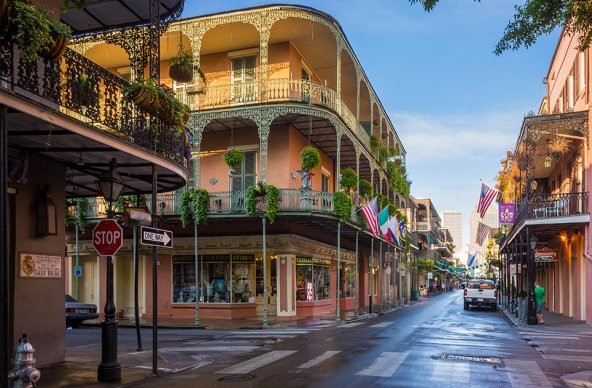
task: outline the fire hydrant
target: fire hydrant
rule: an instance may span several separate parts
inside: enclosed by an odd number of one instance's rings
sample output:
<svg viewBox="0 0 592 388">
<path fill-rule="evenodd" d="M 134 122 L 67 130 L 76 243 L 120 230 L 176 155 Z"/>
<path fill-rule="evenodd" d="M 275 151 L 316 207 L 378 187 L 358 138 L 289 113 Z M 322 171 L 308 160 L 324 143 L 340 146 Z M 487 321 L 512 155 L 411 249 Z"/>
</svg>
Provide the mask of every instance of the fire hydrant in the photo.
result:
<svg viewBox="0 0 592 388">
<path fill-rule="evenodd" d="M 14 350 L 14 355 L 12 360 L 13 368 L 9 371 L 8 376 L 10 383 L 10 387 L 15 388 L 31 388 L 39 380 L 41 375 L 39 370 L 34 367 L 36 361 L 34 355 L 35 350 L 28 340 L 27 334 L 23 334 Z"/>
</svg>

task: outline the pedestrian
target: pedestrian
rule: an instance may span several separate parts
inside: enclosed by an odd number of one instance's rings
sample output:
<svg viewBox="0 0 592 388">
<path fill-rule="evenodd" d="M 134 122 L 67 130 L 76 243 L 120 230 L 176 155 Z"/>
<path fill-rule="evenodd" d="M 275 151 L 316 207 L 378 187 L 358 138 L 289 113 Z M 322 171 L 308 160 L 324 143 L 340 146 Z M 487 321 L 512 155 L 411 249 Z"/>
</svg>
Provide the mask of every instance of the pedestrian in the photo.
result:
<svg viewBox="0 0 592 388">
<path fill-rule="evenodd" d="M 543 324 L 544 322 L 542 313 L 544 302 L 545 288 L 537 282 L 536 281 L 534 290 L 535 302 L 536 307 L 535 307 L 537 322 L 538 320 L 538 324 Z"/>
<path fill-rule="evenodd" d="M 444 282 L 443 284 L 442 282 L 441 287 L 442 292 L 445 292 L 446 290 L 446 286 Z"/>
</svg>

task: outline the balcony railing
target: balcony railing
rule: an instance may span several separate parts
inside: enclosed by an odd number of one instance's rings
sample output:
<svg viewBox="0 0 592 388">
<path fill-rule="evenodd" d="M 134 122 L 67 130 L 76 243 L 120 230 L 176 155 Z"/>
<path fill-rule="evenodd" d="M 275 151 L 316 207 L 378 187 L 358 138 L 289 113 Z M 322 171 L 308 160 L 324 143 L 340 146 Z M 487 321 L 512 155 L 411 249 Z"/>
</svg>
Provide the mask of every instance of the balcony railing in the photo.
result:
<svg viewBox="0 0 592 388">
<path fill-rule="evenodd" d="M 519 224 L 526 219 L 542 219 L 580 215 L 589 213 L 587 203 L 587 192 L 576 192 L 578 193 L 556 194 L 552 194 L 534 195 L 527 203 L 525 198 L 518 206 L 515 224 Z"/>
<path fill-rule="evenodd" d="M 33 62 L 20 61 L 17 46 L 0 36 L 0 88 L 14 93 L 48 109 L 58 111 L 95 128 L 99 131 L 115 136 L 121 141 L 137 145 L 152 151 L 161 157 L 182 164 L 183 138 L 176 130 L 136 108 L 134 104 L 125 99 L 123 92 L 127 82 L 107 71 L 86 58 L 69 49 L 56 61 L 40 60 Z"/>
<path fill-rule="evenodd" d="M 339 115 L 347 126 L 358 138 L 364 144 L 370 147 L 370 136 L 362 126 L 356 117 L 339 97 L 335 91 L 324 85 L 307 80 L 297 79 L 271 79 L 267 82 L 266 95 L 259 92 L 260 87 L 258 81 L 253 81 L 222 85 L 210 86 L 199 89 L 194 85 L 178 88 L 176 92 L 178 97 L 194 111 L 200 111 L 252 104 L 263 103 L 298 102 L 310 104 L 327 108 Z"/>
</svg>

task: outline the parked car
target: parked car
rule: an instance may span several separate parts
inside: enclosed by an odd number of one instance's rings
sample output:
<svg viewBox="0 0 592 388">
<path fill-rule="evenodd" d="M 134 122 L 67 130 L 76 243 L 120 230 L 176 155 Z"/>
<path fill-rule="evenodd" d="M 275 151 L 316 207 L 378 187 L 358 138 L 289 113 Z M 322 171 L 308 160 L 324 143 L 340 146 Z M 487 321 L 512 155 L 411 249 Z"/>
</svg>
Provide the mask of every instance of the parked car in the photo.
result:
<svg viewBox="0 0 592 388">
<path fill-rule="evenodd" d="M 97 305 L 88 303 L 83 303 L 79 302 L 70 295 L 66 294 L 65 297 L 65 311 L 66 327 L 79 327 L 82 322 L 86 320 L 98 318 L 97 309 Z"/>
</svg>

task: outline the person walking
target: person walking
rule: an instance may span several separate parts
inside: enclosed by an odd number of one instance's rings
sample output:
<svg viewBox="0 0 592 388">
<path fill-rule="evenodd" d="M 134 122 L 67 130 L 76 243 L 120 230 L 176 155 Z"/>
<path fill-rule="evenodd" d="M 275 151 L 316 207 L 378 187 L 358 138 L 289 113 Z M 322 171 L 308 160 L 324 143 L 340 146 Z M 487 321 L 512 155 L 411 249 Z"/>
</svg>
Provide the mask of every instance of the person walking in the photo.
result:
<svg viewBox="0 0 592 388">
<path fill-rule="evenodd" d="M 544 323 L 542 312 L 544 303 L 545 288 L 537 282 L 536 281 L 534 290 L 535 302 L 536 308 L 535 306 L 536 317 L 539 325 Z"/>
</svg>

